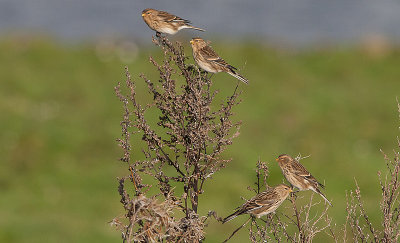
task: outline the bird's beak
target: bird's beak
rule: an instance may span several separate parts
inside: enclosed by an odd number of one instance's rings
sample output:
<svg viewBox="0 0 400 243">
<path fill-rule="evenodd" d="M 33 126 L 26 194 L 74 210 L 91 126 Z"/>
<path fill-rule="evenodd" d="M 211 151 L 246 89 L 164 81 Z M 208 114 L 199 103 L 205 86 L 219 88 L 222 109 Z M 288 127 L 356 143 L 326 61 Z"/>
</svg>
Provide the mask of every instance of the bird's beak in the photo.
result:
<svg viewBox="0 0 400 243">
<path fill-rule="evenodd" d="M 277 157 L 276 161 L 278 162 L 279 161 Z"/>
<path fill-rule="evenodd" d="M 193 40 L 190 40 L 190 44 L 193 44 Z"/>
<path fill-rule="evenodd" d="M 290 192 L 294 192 L 293 191 L 290 187 L 289 190 Z"/>
<path fill-rule="evenodd" d="M 145 15 L 145 13 L 142 13 L 142 17 L 146 16 Z"/>
</svg>

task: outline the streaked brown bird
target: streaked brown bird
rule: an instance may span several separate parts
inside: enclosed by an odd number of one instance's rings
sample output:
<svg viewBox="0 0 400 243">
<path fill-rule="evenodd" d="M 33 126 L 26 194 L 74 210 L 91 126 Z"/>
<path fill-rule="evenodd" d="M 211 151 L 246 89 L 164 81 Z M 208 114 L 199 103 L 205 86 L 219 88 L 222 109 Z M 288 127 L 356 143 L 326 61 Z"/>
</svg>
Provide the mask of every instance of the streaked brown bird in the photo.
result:
<svg viewBox="0 0 400 243">
<path fill-rule="evenodd" d="M 146 24 L 153 30 L 159 33 L 169 34 L 173 35 L 177 33 L 179 30 L 187 28 L 202 31 L 206 31 L 202 29 L 192 26 L 190 21 L 171 14 L 170 13 L 149 8 L 142 11 L 142 16 Z"/>
<path fill-rule="evenodd" d="M 292 190 L 289 186 L 282 184 L 275 187 L 268 187 L 267 190 L 258 194 L 239 207 L 239 209 L 232 214 L 226 217 L 223 221 L 223 224 L 233 219 L 242 214 L 250 214 L 255 216 L 258 218 L 273 212 L 277 209 L 288 196 Z"/>
<path fill-rule="evenodd" d="M 289 183 L 293 186 L 299 189 L 300 191 L 311 190 L 320 195 L 321 195 L 324 200 L 331 206 L 333 206 L 325 196 L 320 190 L 319 187 L 324 188 L 324 185 L 318 182 L 304 166 L 297 161 L 297 160 L 286 154 L 282 154 L 276 159 L 281 169 L 283 174 Z"/>
<path fill-rule="evenodd" d="M 193 55 L 194 59 L 200 68 L 201 68 L 208 72 L 214 73 L 225 72 L 233 76 L 246 84 L 250 82 L 236 71 L 237 69 L 226 62 L 207 44 L 210 42 L 207 42 L 201 38 L 194 38 L 190 41 L 193 51 Z"/>
</svg>

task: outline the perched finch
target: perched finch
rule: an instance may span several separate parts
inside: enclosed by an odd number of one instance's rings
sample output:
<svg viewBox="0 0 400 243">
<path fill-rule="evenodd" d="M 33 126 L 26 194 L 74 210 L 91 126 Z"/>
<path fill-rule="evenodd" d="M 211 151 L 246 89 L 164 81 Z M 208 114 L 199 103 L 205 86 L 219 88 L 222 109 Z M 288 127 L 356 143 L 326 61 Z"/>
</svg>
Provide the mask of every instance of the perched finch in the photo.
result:
<svg viewBox="0 0 400 243">
<path fill-rule="evenodd" d="M 193 51 L 193 55 L 194 59 L 200 68 L 201 68 L 208 72 L 215 73 L 221 72 L 225 72 L 233 76 L 246 84 L 248 84 L 249 81 L 238 73 L 236 68 L 232 66 L 227 63 L 210 47 L 206 41 L 201 38 L 194 38 L 190 41 Z"/>
<path fill-rule="evenodd" d="M 311 190 L 321 195 L 324 200 L 331 206 L 333 206 L 325 196 L 320 190 L 319 187 L 324 188 L 324 186 L 315 179 L 307 170 L 304 166 L 290 156 L 285 154 L 282 154 L 276 159 L 285 177 L 291 185 L 297 188 L 302 191 L 307 190 Z"/>
<path fill-rule="evenodd" d="M 255 196 L 242 205 L 239 209 L 232 214 L 226 217 L 223 221 L 223 223 L 227 222 L 233 219 L 242 214 L 246 214 L 247 213 L 255 216 L 258 218 L 273 212 L 277 209 L 288 196 L 292 190 L 289 186 L 282 184 L 275 187 L 268 187 L 266 191 L 260 193 Z"/>
<path fill-rule="evenodd" d="M 142 16 L 145 22 L 149 27 L 157 32 L 161 33 L 175 35 L 179 30 L 187 28 L 202 31 L 206 31 L 204 30 L 190 25 L 191 21 L 183 19 L 177 16 L 171 14 L 167 12 L 148 8 L 142 11 Z"/>
</svg>

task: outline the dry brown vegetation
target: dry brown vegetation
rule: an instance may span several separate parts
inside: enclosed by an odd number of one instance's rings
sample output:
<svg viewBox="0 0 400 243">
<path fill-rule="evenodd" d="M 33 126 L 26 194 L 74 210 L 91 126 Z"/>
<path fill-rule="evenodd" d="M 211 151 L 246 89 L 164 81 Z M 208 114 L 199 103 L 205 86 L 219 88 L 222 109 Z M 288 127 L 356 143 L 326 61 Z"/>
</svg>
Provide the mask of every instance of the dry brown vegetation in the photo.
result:
<svg viewBox="0 0 400 243">
<path fill-rule="evenodd" d="M 212 80 L 207 74 L 191 64 L 186 63 L 187 58 L 180 43 L 171 43 L 164 37 L 159 36 L 152 41 L 163 50 L 164 57 L 161 62 L 150 57 L 150 61 L 158 72 L 159 80 L 155 82 L 140 74 L 152 98 L 151 104 L 141 104 L 137 97 L 135 84 L 127 68 L 125 85 L 118 84 L 115 91 L 123 105 L 122 136 L 118 141 L 124 153 L 120 160 L 128 166 L 129 174 L 119 179 L 119 193 L 125 214 L 113 219 L 112 224 L 121 231 L 123 242 L 199 242 L 205 239 L 206 221 L 211 218 L 222 221 L 211 208 L 208 215 L 199 215 L 199 198 L 203 192 L 203 185 L 231 161 L 220 156 L 239 134 L 240 123 L 232 120 L 232 108 L 239 103 L 238 98 L 237 86 L 231 96 L 216 99 L 218 92 L 212 90 Z M 378 173 L 382 192 L 380 207 L 382 214 L 382 224 L 377 226 L 370 221 L 361 196 L 361 191 L 356 181 L 356 189 L 348 193 L 346 225 L 339 233 L 328 214 L 329 205 L 321 206 L 321 201 L 314 201 L 313 193 L 306 204 L 299 206 L 298 199 L 302 197 L 301 192 L 290 196 L 291 206 L 280 213 L 270 214 L 264 219 L 249 218 L 246 222 L 230 234 L 226 231 L 227 241 L 233 239 L 238 231 L 248 226 L 250 242 L 312 242 L 317 234 L 327 234 L 332 241 L 355 242 L 397 242 L 400 234 L 399 178 L 400 162 L 400 153 L 396 150 L 392 159 L 384 154 L 388 172 Z M 269 172 L 267 162 L 257 162 L 255 188 L 248 187 L 257 194 L 266 187 Z M 140 146 L 131 142 L 133 136 L 139 137 L 143 143 L 142 152 L 145 159 L 137 159 L 131 154 L 132 146 Z M 155 110 L 158 117 L 158 124 L 150 124 L 146 118 L 147 113 Z"/>
<path fill-rule="evenodd" d="M 381 225 L 374 225 L 371 221 L 365 208 L 361 195 L 361 189 L 355 181 L 356 189 L 348 194 L 348 198 L 346 210 L 347 214 L 344 236 L 344 241 L 346 241 L 346 236 L 350 235 L 351 239 L 355 242 L 398 242 L 400 234 L 400 201 L 399 197 L 400 177 L 400 141 L 398 138 L 398 149 L 393 151 L 393 157 L 389 157 L 385 152 L 381 151 L 384 157 L 387 171 L 384 172 L 378 171 L 378 174 L 382 196 L 379 205 L 381 216 Z M 400 115 L 400 106 L 398 103 L 398 110 Z"/>
<path fill-rule="evenodd" d="M 236 91 L 222 103 L 218 105 L 213 105 L 218 92 L 211 90 L 212 81 L 207 77 L 207 73 L 200 71 L 196 66 L 185 63 L 187 58 L 184 53 L 182 47 L 178 42 L 174 45 L 163 36 L 152 40 L 156 45 L 160 46 L 164 53 L 164 58 L 160 64 L 150 56 L 150 61 L 158 71 L 160 79 L 156 82 L 149 80 L 143 73 L 141 76 L 153 98 L 151 104 L 140 104 L 136 95 L 135 85 L 128 70 L 126 70 L 126 86 L 128 90 L 127 94 L 122 93 L 120 84 L 115 88 L 116 92 L 124 107 L 124 117 L 121 123 L 122 131 L 122 137 L 119 142 L 124 151 L 124 156 L 120 159 L 129 166 L 130 175 L 120 179 L 120 185 L 119 190 L 126 214 L 123 218 L 127 219 L 127 223 L 122 223 L 120 218 L 114 220 L 122 231 L 124 242 L 139 241 L 200 242 L 204 237 L 204 231 L 206 216 L 198 215 L 199 198 L 203 192 L 203 184 L 231 160 L 222 158 L 221 154 L 238 134 L 240 123 L 231 120 L 233 106 L 238 104 Z M 131 136 L 139 136 L 146 143 L 142 149 L 145 159 L 133 161 L 131 157 Z M 159 118 L 157 126 L 162 128 L 161 132 L 153 127 L 145 118 L 146 114 L 152 106 L 158 110 Z M 150 186 L 155 186 L 159 189 L 159 193 L 151 196 L 146 195 Z M 134 189 L 133 195 L 129 195 L 126 180 L 130 181 Z M 152 184 L 143 183 L 142 177 L 147 177 Z M 183 78 L 184 84 L 180 87 L 176 87 L 181 82 Z"/>
</svg>

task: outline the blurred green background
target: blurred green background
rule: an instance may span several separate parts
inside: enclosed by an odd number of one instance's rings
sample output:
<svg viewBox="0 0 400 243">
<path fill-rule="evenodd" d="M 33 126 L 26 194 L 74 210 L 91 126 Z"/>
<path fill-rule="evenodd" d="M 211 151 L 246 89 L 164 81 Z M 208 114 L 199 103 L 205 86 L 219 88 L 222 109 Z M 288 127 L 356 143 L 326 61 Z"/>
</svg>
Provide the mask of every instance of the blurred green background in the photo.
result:
<svg viewBox="0 0 400 243">
<path fill-rule="evenodd" d="M 126 64 L 138 86 L 138 92 L 145 102 L 147 93 L 139 74 L 144 73 L 155 82 L 158 74 L 148 60 L 149 54 L 161 61 L 161 51 L 153 46 L 108 42 L 104 43 L 66 44 L 47 38 L 36 38 L 24 36 L 0 39 L 0 127 L 2 131 L 0 135 L 0 242 L 120 242 L 120 233 L 107 223 L 124 212 L 119 200 L 117 177 L 127 175 L 127 165 L 118 161 L 122 151 L 115 140 L 121 135 L 119 123 L 122 117 L 122 107 L 114 93 L 114 85 L 125 80 L 124 68 Z M 250 198 L 254 194 L 245 188 L 255 182 L 255 166 L 258 159 L 269 162 L 270 172 L 269 185 L 285 182 L 274 159 L 280 154 L 311 156 L 301 161 L 315 177 L 326 184 L 326 194 L 335 206 L 328 211 L 339 232 L 345 219 L 346 192 L 354 188 L 354 177 L 358 181 L 370 216 L 379 229 L 380 215 L 378 205 L 381 194 L 376 171 L 386 168 L 380 149 L 391 155 L 396 146 L 399 122 L 396 99 L 400 90 L 400 53 L 398 48 L 384 45 L 380 42 L 349 46 L 334 46 L 292 50 L 244 40 L 239 42 L 214 42 L 213 47 L 225 60 L 241 69 L 241 73 L 250 80 L 250 86 L 240 85 L 242 103 L 235 110 L 235 120 L 242 120 L 241 134 L 224 154 L 225 158 L 232 158 L 232 162 L 209 181 L 200 200 L 200 213 L 204 214 L 213 209 L 221 216 L 225 216 L 242 203 L 241 197 Z M 223 225 L 211 220 L 207 229 L 206 242 L 221 242 L 235 229 L 246 220 L 246 215 Z M 232 93 L 237 81 L 227 74 L 215 74 L 213 89 L 220 90 L 220 100 Z M 242 242 L 248 239 L 247 230 L 241 230 L 231 242 Z M 191 57 L 190 44 L 184 43 L 186 54 Z M 287 210 L 290 202 L 285 202 L 279 210 Z M 307 199 L 312 192 L 303 192 Z"/>
</svg>

